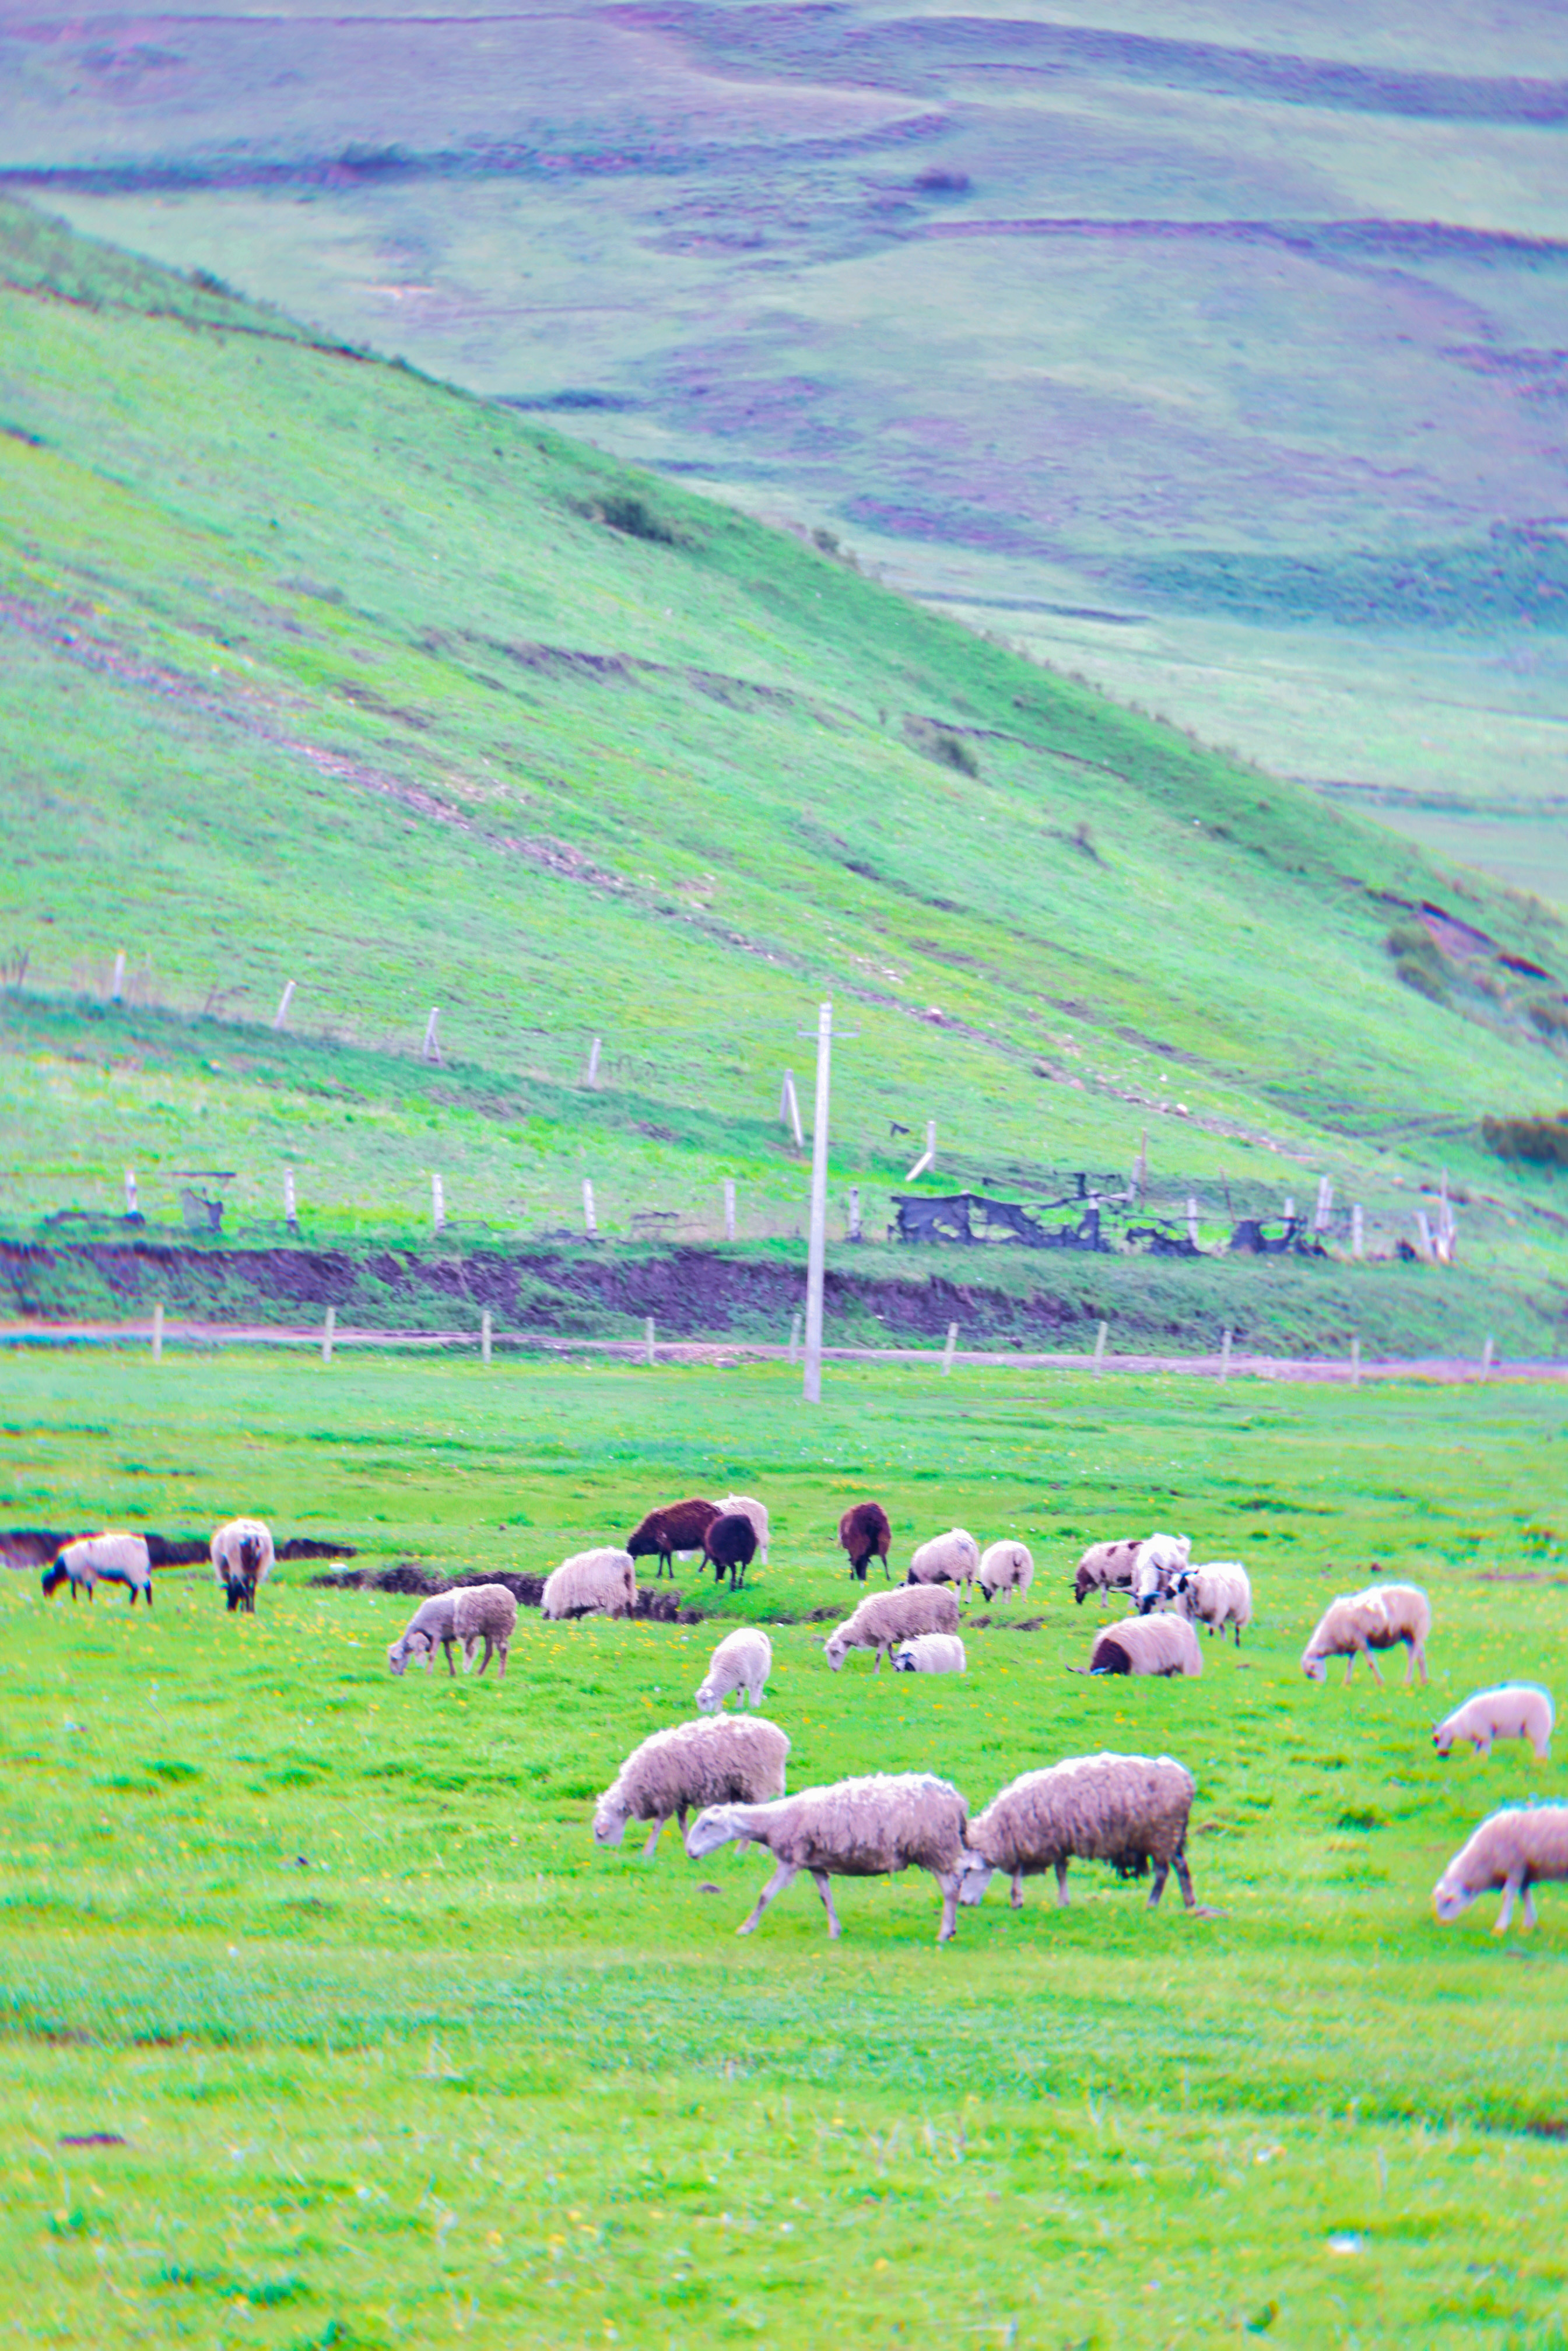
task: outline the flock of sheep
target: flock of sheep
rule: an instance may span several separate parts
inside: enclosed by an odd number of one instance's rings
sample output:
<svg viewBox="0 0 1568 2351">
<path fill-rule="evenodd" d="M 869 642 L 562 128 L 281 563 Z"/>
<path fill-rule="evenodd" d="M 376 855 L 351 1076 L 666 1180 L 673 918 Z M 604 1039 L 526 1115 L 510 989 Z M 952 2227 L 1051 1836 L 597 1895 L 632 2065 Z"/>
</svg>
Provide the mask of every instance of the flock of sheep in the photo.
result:
<svg viewBox="0 0 1568 2351">
<path fill-rule="evenodd" d="M 1149 1906 L 1157 1904 L 1173 1867 L 1188 1909 L 1196 1902 L 1185 1847 L 1196 1782 L 1173 1759 L 1100 1752 L 1019 1775 L 977 1816 L 952 1783 L 926 1773 L 873 1774 L 785 1794 L 789 1738 L 758 1713 L 772 1667 L 772 1644 L 759 1625 L 743 1625 L 718 1642 L 695 1697 L 697 1719 L 650 1735 L 632 1750 L 594 1809 L 595 1843 L 618 1846 L 629 1820 L 651 1823 L 647 1856 L 674 1818 L 694 1860 L 728 1841 L 766 1846 L 778 1865 L 739 1932 L 748 1933 L 800 1869 L 812 1876 L 837 1938 L 831 1879 L 924 1868 L 936 1880 L 943 1900 L 939 1941 L 956 1933 L 957 1905 L 979 1902 L 995 1871 L 1005 1873 L 1019 1907 L 1025 1876 L 1053 1871 L 1061 1905 L 1071 1858 L 1106 1860 L 1124 1875 L 1153 1874 Z M 836 1672 L 855 1647 L 909 1673 L 964 1673 L 958 1596 L 1026 1594 L 1035 1573 L 1029 1548 L 1011 1539 L 981 1548 L 962 1528 L 934 1537 L 914 1552 L 904 1585 L 891 1584 L 889 1520 L 879 1504 L 861 1503 L 844 1513 L 839 1534 L 855 1580 L 878 1558 L 889 1588 L 868 1595 L 825 1639 L 825 1662 Z M 1239 1562 L 1192 1563 L 1188 1539 L 1159 1534 L 1091 1546 L 1075 1572 L 1074 1599 L 1126 1592 L 1134 1612 L 1096 1633 L 1087 1674 L 1197 1675 L 1204 1661 L 1194 1626 L 1239 1641 L 1253 1614 L 1250 1582 Z M 602 1545 L 568 1558 L 546 1580 L 539 1606 L 545 1618 L 631 1614 L 637 1608 L 636 1558 L 655 1557 L 662 1574 L 681 1556 L 699 1556 L 738 1590 L 753 1559 L 768 1559 L 768 1512 L 755 1498 L 731 1495 L 716 1505 L 695 1498 L 649 1513 L 623 1547 Z M 1568 1879 L 1568 1804 L 1507 1806 L 1481 1823 L 1434 1887 L 1437 1916 L 1449 1921 L 1490 1888 L 1503 1893 L 1495 1931 L 1506 1931 L 1517 1900 L 1532 1926 L 1536 1883 Z M 1329 1657 L 1345 1656 L 1347 1683 L 1360 1656 L 1381 1685 L 1375 1652 L 1406 1647 L 1406 1684 L 1425 1676 L 1430 1606 L 1416 1586 L 1388 1583 L 1333 1601 L 1302 1653 L 1302 1672 L 1321 1682 Z M 518 1604 L 505 1584 L 461 1586 L 423 1600 L 387 1656 L 394 1675 L 461 1648 L 466 1671 L 497 1656 L 504 1677 Z M 1554 1720 L 1551 1695 L 1532 1684 L 1509 1684 L 1475 1693 L 1432 1731 L 1440 1756 L 1465 1740 L 1485 1756 L 1498 1739 L 1523 1738 L 1546 1760 Z M 150 1551 L 143 1538 L 113 1531 L 64 1544 L 42 1579 L 45 1594 L 118 1583 L 152 1607 Z M 272 1536 L 262 1520 L 241 1517 L 214 1531 L 210 1561 L 230 1611 L 251 1612 L 276 1561 Z M 730 1697 L 748 1699 L 752 1714 L 724 1712 Z"/>
</svg>

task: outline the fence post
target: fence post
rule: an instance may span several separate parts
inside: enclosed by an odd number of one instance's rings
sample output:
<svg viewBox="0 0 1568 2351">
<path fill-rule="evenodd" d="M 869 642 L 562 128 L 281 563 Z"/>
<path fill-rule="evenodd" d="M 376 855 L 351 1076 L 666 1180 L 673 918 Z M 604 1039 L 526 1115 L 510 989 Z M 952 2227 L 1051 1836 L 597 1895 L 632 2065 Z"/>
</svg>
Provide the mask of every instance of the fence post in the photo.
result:
<svg viewBox="0 0 1568 2351">
<path fill-rule="evenodd" d="M 1287 1196 L 1284 1202 L 1284 1216 L 1287 1220 L 1293 1221 L 1296 1215 L 1296 1203 L 1294 1197 L 1291 1196 Z"/>
<path fill-rule="evenodd" d="M 116 955 L 110 990 L 110 1000 L 118 1004 L 122 998 L 126 965 L 126 952 L 120 949 Z"/>
<path fill-rule="evenodd" d="M 1105 1353 L 1108 1323 L 1103 1320 L 1099 1322 L 1092 1363 L 1093 1374 L 1097 1378 L 1102 1374 Z"/>
<path fill-rule="evenodd" d="M 590 1238 L 598 1238 L 593 1186 L 591 1179 L 584 1178 L 582 1184 L 583 1217 L 586 1236 Z"/>
<path fill-rule="evenodd" d="M 162 1301 L 155 1301 L 152 1313 L 152 1351 L 154 1363 L 160 1363 L 162 1357 L 164 1309 Z"/>
<path fill-rule="evenodd" d="M 1354 1258 L 1358 1260 L 1363 1259 L 1364 1253 L 1364 1211 L 1361 1203 L 1355 1203 L 1352 1209 L 1352 1250 Z"/>
<path fill-rule="evenodd" d="M 726 1178 L 723 1185 L 725 1236 L 727 1242 L 733 1243 L 736 1238 L 736 1184 L 734 1178 Z"/>
<path fill-rule="evenodd" d="M 492 1349 L 493 1331 L 491 1311 L 487 1309 L 482 1311 L 480 1338 L 482 1363 L 488 1367 L 492 1359 Z"/>
<path fill-rule="evenodd" d="M 792 1316 L 788 1352 L 788 1361 L 792 1365 L 798 1362 L 799 1345 L 801 1320 L 801 1315 L 798 1311 Z"/>
<path fill-rule="evenodd" d="M 848 1239 L 852 1242 L 861 1242 L 862 1238 L 860 1190 L 859 1186 L 851 1186 L 849 1196 Z"/>
<path fill-rule="evenodd" d="M 791 1126 L 796 1148 L 803 1148 L 803 1134 L 795 1084 L 792 1071 L 787 1069 L 784 1073 L 779 1107 L 780 1120 Z"/>
<path fill-rule="evenodd" d="M 1141 1205 L 1146 1190 L 1147 1174 L 1147 1131 L 1145 1127 L 1141 1131 L 1139 1150 L 1134 1163 L 1128 1189 Z"/>
<path fill-rule="evenodd" d="M 295 982 L 291 977 L 284 987 L 272 1025 L 274 1031 L 280 1031 L 286 1027 L 289 1009 L 296 987 Z"/>
<path fill-rule="evenodd" d="M 652 1366 L 655 1362 L 655 1319 L 650 1316 L 645 1319 L 645 1362 Z"/>
<path fill-rule="evenodd" d="M 129 1168 L 125 1171 L 124 1185 L 125 1215 L 128 1218 L 138 1214 L 137 1179 L 134 1170 Z"/>
<path fill-rule="evenodd" d="M 589 1090 L 597 1088 L 602 1040 L 597 1035 L 591 1039 L 584 1083 Z"/>
<path fill-rule="evenodd" d="M 947 1327 L 946 1338 L 942 1359 L 942 1369 L 944 1375 L 950 1375 L 953 1366 L 958 1327 L 956 1322 L 950 1322 Z"/>
<path fill-rule="evenodd" d="M 1483 1346 L 1479 1376 L 1483 1383 L 1489 1379 L 1494 1358 L 1494 1336 L 1489 1332 L 1486 1336 Z"/>
<path fill-rule="evenodd" d="M 445 1223 L 445 1215 L 443 1177 L 439 1173 L 433 1171 L 431 1176 L 433 1228 L 437 1234 L 444 1230 Z"/>
<path fill-rule="evenodd" d="M 1198 1214 L 1197 1202 L 1194 1196 L 1189 1196 L 1186 1202 L 1187 1238 L 1192 1246 L 1196 1249 L 1198 1241 Z"/>
<path fill-rule="evenodd" d="M 323 1363 L 329 1364 L 332 1362 L 335 1331 L 335 1307 L 329 1304 L 326 1310 L 321 1349 Z"/>
<path fill-rule="evenodd" d="M 286 1223 L 291 1232 L 298 1232 L 298 1223 L 295 1175 L 292 1168 L 286 1168 L 284 1176 L 284 1205 Z"/>
<path fill-rule="evenodd" d="M 1426 1262 L 1432 1262 L 1435 1255 L 1433 1238 L 1428 1220 L 1424 1211 L 1418 1210 L 1414 1213 L 1417 1232 L 1421 1256 Z"/>
<path fill-rule="evenodd" d="M 1351 1343 L 1351 1384 L 1358 1388 L 1361 1384 L 1362 1372 L 1360 1339 L 1358 1334 L 1353 1336 Z"/>
<path fill-rule="evenodd" d="M 925 1149 L 906 1176 L 905 1182 L 912 1182 L 929 1171 L 934 1162 L 936 1148 L 936 1123 L 935 1118 L 927 1121 Z"/>
<path fill-rule="evenodd" d="M 1223 1330 L 1219 1377 L 1222 1384 L 1228 1382 L 1230 1373 L 1231 1364 L 1232 1330 L 1228 1326 Z"/>
<path fill-rule="evenodd" d="M 1320 1177 L 1313 1223 L 1313 1231 L 1321 1236 L 1328 1230 L 1331 1218 L 1333 1187 L 1330 1177 Z"/>
</svg>

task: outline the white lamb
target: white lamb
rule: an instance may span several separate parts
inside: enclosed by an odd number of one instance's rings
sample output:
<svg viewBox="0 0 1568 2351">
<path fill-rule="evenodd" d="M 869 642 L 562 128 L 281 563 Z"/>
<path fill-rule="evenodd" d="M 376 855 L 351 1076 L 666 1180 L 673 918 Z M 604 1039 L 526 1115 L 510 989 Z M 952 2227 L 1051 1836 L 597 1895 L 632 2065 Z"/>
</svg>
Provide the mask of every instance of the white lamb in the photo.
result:
<svg viewBox="0 0 1568 2351">
<path fill-rule="evenodd" d="M 727 1697 L 744 1690 L 753 1708 L 759 1708 L 772 1667 L 772 1651 L 769 1638 L 758 1626 L 742 1626 L 726 1635 L 715 1647 L 706 1674 L 695 1697 L 699 1712 L 711 1715 L 721 1711 Z"/>
<path fill-rule="evenodd" d="M 674 1817 L 684 1834 L 688 1812 L 737 1801 L 761 1802 L 783 1794 L 789 1740 L 777 1725 L 764 1719 L 720 1714 L 653 1733 L 627 1756 L 615 1780 L 597 1801 L 592 1833 L 597 1844 L 619 1846 L 629 1819 L 652 1820 L 653 1824 L 643 1855 L 652 1858 L 666 1822 Z"/>
<path fill-rule="evenodd" d="M 765 1505 L 754 1498 L 732 1494 L 722 1499 L 716 1506 L 720 1515 L 735 1513 L 745 1517 L 750 1521 L 757 1538 L 757 1564 L 767 1566 L 769 1538 L 768 1512 Z"/>
<path fill-rule="evenodd" d="M 877 1673 L 883 1657 L 900 1642 L 925 1633 L 957 1633 L 960 1617 L 956 1594 L 946 1586 L 904 1585 L 868 1597 L 831 1633 L 825 1645 L 826 1660 L 833 1672 L 841 1669 L 851 1648 L 862 1647 L 875 1650 Z"/>
<path fill-rule="evenodd" d="M 963 1641 L 956 1634 L 925 1634 L 902 1643 L 892 1654 L 894 1670 L 905 1673 L 939 1674 L 964 1674 L 967 1670 L 967 1657 Z"/>
<path fill-rule="evenodd" d="M 1516 1683 L 1498 1686 L 1476 1692 L 1433 1729 L 1433 1741 L 1438 1756 L 1447 1757 L 1456 1741 L 1469 1740 L 1477 1755 L 1490 1756 L 1494 1740 L 1515 1738 L 1529 1740 L 1539 1761 L 1550 1761 L 1550 1743 L 1554 1724 L 1554 1706 L 1550 1693 L 1540 1686 Z"/>
<path fill-rule="evenodd" d="M 228 1612 L 255 1613 L 256 1591 L 267 1580 L 275 1562 L 274 1539 L 267 1524 L 257 1519 L 242 1517 L 219 1527 L 211 1537 L 210 1552 L 215 1583 L 225 1592 Z"/>
<path fill-rule="evenodd" d="M 753 1932 L 768 1906 L 803 1867 L 810 1873 L 827 1910 L 830 1934 L 835 1940 L 842 1931 L 831 1898 L 831 1876 L 877 1876 L 916 1865 L 935 1876 L 944 1896 L 939 1941 L 954 1935 L 967 1823 L 965 1800 L 950 1783 L 927 1774 L 876 1775 L 820 1786 L 772 1803 L 727 1802 L 702 1812 L 686 1837 L 686 1851 L 695 1860 L 727 1841 L 757 1841 L 772 1852 L 778 1866 L 738 1933 Z"/>
<path fill-rule="evenodd" d="M 1427 1680 L 1424 1644 L 1431 1625 L 1431 1611 L 1425 1594 L 1414 1585 L 1391 1584 L 1370 1587 L 1360 1593 L 1335 1598 L 1322 1616 L 1302 1656 L 1301 1666 L 1305 1677 L 1320 1683 L 1324 1677 L 1326 1658 L 1342 1655 L 1347 1656 L 1346 1684 L 1352 1679 L 1357 1656 L 1364 1656 L 1379 1687 L 1383 1679 L 1372 1652 L 1404 1644 L 1407 1650 L 1406 1687 L 1418 1668 L 1422 1684 Z"/>
<path fill-rule="evenodd" d="M 1034 1564 L 1030 1552 L 1020 1541 L 1009 1539 L 997 1541 L 988 1547 L 980 1561 L 977 1578 L 984 1599 L 988 1603 L 1003 1593 L 1013 1591 L 1021 1598 L 1026 1594 L 1033 1580 Z"/>
<path fill-rule="evenodd" d="M 1190 1557 L 1190 1538 L 1156 1532 L 1145 1540 L 1138 1550 L 1130 1587 L 1138 1614 L 1146 1614 L 1158 1604 L 1167 1603 L 1177 1576 L 1187 1567 Z"/>
<path fill-rule="evenodd" d="M 1233 1626 L 1235 1646 L 1239 1646 L 1241 1630 L 1252 1621 L 1251 1586 L 1246 1570 L 1239 1562 L 1213 1562 L 1186 1569 L 1177 1576 L 1173 1590 L 1174 1609 L 1189 1622 L 1202 1623 L 1211 1634 L 1218 1631 L 1222 1636 L 1227 1623 Z"/>
<path fill-rule="evenodd" d="M 436 1647 L 444 1648 L 450 1677 L 455 1677 L 455 1648 L 462 1649 L 465 1673 L 473 1669 L 475 1655 L 482 1640 L 485 1653 L 478 1669 L 483 1676 L 494 1653 L 500 1655 L 499 1677 L 504 1677 L 517 1612 L 516 1598 L 504 1584 L 485 1584 L 453 1588 L 423 1599 L 398 1640 L 388 1647 L 388 1665 L 394 1676 L 402 1677 L 411 1658 L 429 1671 Z"/>
<path fill-rule="evenodd" d="M 963 1587 L 966 1592 L 979 1568 L 979 1549 L 975 1538 L 963 1529 L 957 1527 L 930 1539 L 914 1551 L 906 1580 L 908 1585 L 937 1585 L 948 1583 Z"/>
<path fill-rule="evenodd" d="M 44 1595 L 48 1596 L 68 1581 L 73 1604 L 82 1588 L 92 1602 L 97 1583 L 121 1583 L 129 1589 L 129 1604 L 133 1607 L 140 1593 L 150 1609 L 153 1606 L 149 1548 L 145 1539 L 123 1531 L 110 1531 L 90 1537 L 83 1537 L 63 1545 L 41 1581 Z"/>
<path fill-rule="evenodd" d="M 613 1617 L 635 1614 L 637 1595 L 634 1562 L 628 1551 L 604 1545 L 567 1558 L 546 1580 L 540 1600 L 541 1614 L 548 1619 L 559 1619 L 600 1613 Z"/>
<path fill-rule="evenodd" d="M 1527 1929 L 1537 1922 L 1533 1889 L 1536 1883 L 1568 1880 L 1568 1804 L 1502 1808 L 1481 1823 L 1450 1863 L 1434 1888 L 1433 1903 L 1438 1918 L 1448 1923 L 1462 1914 L 1481 1893 L 1500 1886 L 1504 1895 L 1493 1929 L 1500 1935 L 1507 1930 L 1516 1898 L 1522 1894 L 1522 1920 Z"/>
</svg>

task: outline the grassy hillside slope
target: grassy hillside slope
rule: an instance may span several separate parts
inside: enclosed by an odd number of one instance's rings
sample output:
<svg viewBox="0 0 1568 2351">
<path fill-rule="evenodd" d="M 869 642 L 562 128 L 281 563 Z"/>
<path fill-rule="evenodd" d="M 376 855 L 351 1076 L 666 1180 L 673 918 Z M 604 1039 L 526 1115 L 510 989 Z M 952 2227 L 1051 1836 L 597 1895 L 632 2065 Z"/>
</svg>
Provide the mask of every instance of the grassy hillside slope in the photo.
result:
<svg viewBox="0 0 1568 2351">
<path fill-rule="evenodd" d="M 939 1122 L 938 1189 L 967 1177 L 1040 1185 L 1049 1168 L 1125 1168 L 1145 1127 L 1155 1184 L 1220 1207 L 1309 1192 L 1316 1170 L 1403 1232 L 1408 1191 L 1443 1160 L 1479 1195 L 1465 1229 L 1477 1261 L 1540 1281 L 1546 1190 L 1482 1158 L 1471 1130 L 1486 1110 L 1556 1106 L 1566 1072 L 1527 1011 L 1568 972 L 1568 937 L 1541 906 L 1435 868 L 1394 839 L 1058 679 L 884 591 L 826 553 L 647 478 L 544 428 L 5 206 L 0 218 L 0 601 L 5 630 L 5 953 L 26 989 L 6 998 L 5 1215 L 118 1206 L 120 1168 L 137 1164 L 166 1214 L 180 1169 L 235 1169 L 232 1224 L 276 1217 L 286 1157 L 316 1210 L 365 1224 L 419 1217 L 430 1167 L 444 1169 L 455 1214 L 517 1224 L 573 1217 L 586 1173 L 612 1229 L 642 1207 L 716 1215 L 720 1176 L 739 1175 L 749 1229 L 791 1229 L 803 1179 L 776 1114 L 781 1071 L 810 1057 L 796 1032 L 826 991 L 856 1032 L 837 1062 L 834 1183 L 862 1182 L 873 1223 L 918 1144 L 891 1129 Z M 1400 982 L 1385 940 L 1421 898 L 1439 898 L 1555 979 L 1438 961 L 1436 1000 Z M 407 1056 L 438 1003 L 448 1068 L 412 1072 Z M 129 954 L 131 1009 L 93 1014 L 116 949 Z M 264 1027 L 289 977 L 301 1039 L 276 1045 Z M 577 1084 L 591 1035 L 606 1040 L 606 1098 Z"/>
</svg>

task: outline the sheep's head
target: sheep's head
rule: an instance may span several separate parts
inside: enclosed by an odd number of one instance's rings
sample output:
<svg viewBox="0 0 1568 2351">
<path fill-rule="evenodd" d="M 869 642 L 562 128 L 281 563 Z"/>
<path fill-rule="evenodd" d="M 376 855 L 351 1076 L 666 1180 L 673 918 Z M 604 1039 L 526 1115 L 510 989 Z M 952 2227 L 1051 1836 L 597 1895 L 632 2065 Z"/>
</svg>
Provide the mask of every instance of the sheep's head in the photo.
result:
<svg viewBox="0 0 1568 2351">
<path fill-rule="evenodd" d="M 1310 1646 L 1302 1655 L 1301 1670 L 1307 1678 L 1316 1683 L 1323 1682 L 1325 1673 L 1325 1660 L 1322 1654 Z"/>
<path fill-rule="evenodd" d="M 405 1673 L 409 1645 L 405 1636 L 390 1645 L 387 1653 L 389 1668 L 393 1675 L 400 1677 Z"/>
<path fill-rule="evenodd" d="M 630 1805 L 619 1792 L 618 1786 L 612 1786 L 601 1796 L 595 1809 L 592 1826 L 595 1844 L 601 1846 L 620 1846 L 631 1811 Z"/>
<path fill-rule="evenodd" d="M 916 1662 L 911 1646 L 905 1644 L 894 1652 L 892 1661 L 894 1670 L 907 1673 L 916 1671 Z"/>
<path fill-rule="evenodd" d="M 699 1712 L 706 1714 L 715 1714 L 722 1711 L 723 1698 L 711 1679 L 705 1679 L 695 1693 L 695 1704 Z"/>
<path fill-rule="evenodd" d="M 993 1867 L 978 1853 L 966 1847 L 961 1853 L 958 1863 L 959 1900 L 967 1906 L 977 1906 L 983 1899 L 993 1874 Z"/>
<path fill-rule="evenodd" d="M 848 1652 L 848 1643 L 840 1635 L 836 1634 L 825 1643 L 824 1654 L 827 1663 L 835 1673 L 841 1669 Z"/>
<path fill-rule="evenodd" d="M 1433 1892 L 1434 1910 L 1438 1920 L 1447 1924 L 1458 1917 L 1475 1901 L 1479 1889 L 1466 1885 L 1456 1876 L 1456 1865 L 1451 1865 L 1437 1882 Z"/>
<path fill-rule="evenodd" d="M 722 1804 L 706 1807 L 692 1823 L 685 1839 L 685 1848 L 689 1857 L 696 1860 L 737 1834 L 733 1818 L 735 1807 Z"/>
<path fill-rule="evenodd" d="M 42 1580 L 42 1589 L 45 1596 L 51 1596 L 68 1578 L 68 1571 L 62 1552 L 56 1558 L 52 1565 L 44 1574 Z"/>
<path fill-rule="evenodd" d="M 1454 1735 L 1448 1723 L 1441 1723 L 1434 1728 L 1431 1735 L 1436 1751 L 1440 1758 L 1447 1759 L 1451 1750 Z"/>
</svg>

